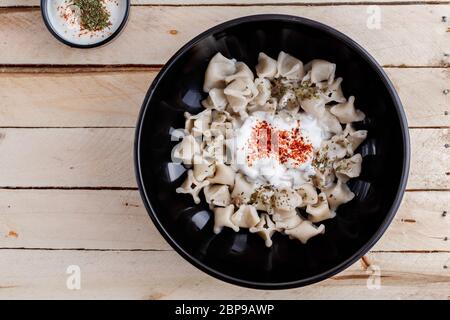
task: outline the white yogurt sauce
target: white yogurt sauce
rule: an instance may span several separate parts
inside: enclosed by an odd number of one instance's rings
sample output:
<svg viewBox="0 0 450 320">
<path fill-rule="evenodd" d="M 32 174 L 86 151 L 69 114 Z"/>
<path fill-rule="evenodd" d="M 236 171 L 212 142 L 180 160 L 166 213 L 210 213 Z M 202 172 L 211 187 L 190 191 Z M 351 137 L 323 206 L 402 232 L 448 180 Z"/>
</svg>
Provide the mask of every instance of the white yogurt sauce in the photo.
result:
<svg viewBox="0 0 450 320">
<path fill-rule="evenodd" d="M 319 149 L 322 141 L 328 138 L 328 133 L 322 129 L 314 118 L 304 113 L 300 113 L 293 117 L 286 114 L 271 115 L 265 112 L 257 112 L 249 116 L 235 132 L 234 142 L 236 149 L 236 163 L 238 170 L 244 174 L 252 181 L 259 185 L 272 185 L 276 187 L 297 187 L 308 181 L 310 176 L 314 175 L 314 170 L 311 164 L 313 156 L 313 152 L 308 153 L 308 159 L 300 164 L 294 164 L 290 162 L 281 163 L 277 156 L 258 157 L 252 161 L 248 161 L 248 157 L 251 152 L 252 136 L 255 126 L 264 121 L 266 121 L 274 131 L 279 130 L 291 131 L 298 127 L 301 135 L 306 143 L 312 145 L 313 150 Z"/>
<path fill-rule="evenodd" d="M 120 0 L 109 0 L 105 1 L 105 6 L 110 15 L 111 26 L 103 30 L 94 32 L 86 30 L 81 30 L 80 25 L 78 9 L 66 0 L 49 0 L 47 3 L 47 10 L 50 23 L 57 34 L 64 39 L 70 42 L 82 45 L 89 45 L 98 43 L 104 40 L 114 33 L 119 27 L 125 16 L 127 6 L 126 1 Z"/>
</svg>

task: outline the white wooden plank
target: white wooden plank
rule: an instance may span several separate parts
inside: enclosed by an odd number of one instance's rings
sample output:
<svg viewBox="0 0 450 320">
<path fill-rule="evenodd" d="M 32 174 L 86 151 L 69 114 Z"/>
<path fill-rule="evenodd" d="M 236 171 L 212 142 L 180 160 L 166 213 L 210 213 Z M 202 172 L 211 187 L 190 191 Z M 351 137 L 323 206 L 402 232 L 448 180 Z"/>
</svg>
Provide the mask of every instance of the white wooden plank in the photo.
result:
<svg viewBox="0 0 450 320">
<path fill-rule="evenodd" d="M 403 65 L 442 66 L 450 63 L 450 44 L 447 24 L 441 21 L 441 16 L 450 16 L 450 5 L 435 5 L 381 6 L 381 29 L 369 29 L 366 24 L 371 15 L 367 13 L 367 5 L 345 6 L 224 6 L 176 7 L 168 6 L 139 6 L 133 8 L 129 23 L 121 36 L 107 46 L 90 50 L 76 50 L 63 45 L 53 38 L 42 23 L 35 23 L 41 20 L 38 8 L 24 9 L 0 9 L 0 64 L 162 64 L 187 41 L 208 28 L 227 20 L 243 16 L 261 13 L 282 13 L 302 16 L 317 20 L 336 28 L 352 37 L 370 52 L 382 65 Z"/>
<path fill-rule="evenodd" d="M 143 102 L 145 94 L 156 72 L 148 71 L 120 72 L 76 72 L 77 70 L 68 70 L 64 73 L 47 72 L 39 73 L 39 69 L 35 69 L 37 73 L 0 73 L 0 126 L 20 127 L 25 126 L 35 127 L 39 126 L 48 127 L 84 127 L 95 126 L 99 127 L 118 126 L 135 126 L 139 110 Z"/>
<path fill-rule="evenodd" d="M 0 130 L 0 167 L 2 171 L 0 178 L 0 187 L 136 187 L 132 158 L 133 154 L 134 128 L 107 128 L 23 129 L 8 128 Z M 450 140 L 449 129 L 410 129 L 412 149 L 412 154 L 410 176 L 408 184 L 408 189 L 450 189 L 450 177 L 449 173 L 450 148 L 446 147 Z"/>
<path fill-rule="evenodd" d="M 132 150 L 134 133 L 134 129 L 121 129 L 6 129 L 0 130 L 1 134 L 0 147 L 2 151 L 0 155 L 0 166 L 2 170 L 0 177 L 0 186 L 62 186 L 71 187 L 75 186 L 96 187 L 104 186 L 113 187 L 136 187 L 133 165 L 133 154 Z"/>
<path fill-rule="evenodd" d="M 450 89 L 450 68 L 435 68 L 431 69 L 425 68 L 386 68 L 385 70 L 392 81 L 402 101 L 407 117 L 409 126 L 413 127 L 430 126 L 442 127 L 446 126 L 450 126 L 450 94 L 445 94 L 445 89 Z"/>
<path fill-rule="evenodd" d="M 285 0 L 281 1 L 273 0 L 258 0 L 260 1 L 252 0 L 132 0 L 132 5 L 243 5 L 280 4 L 284 5 L 289 4 L 325 5 L 339 4 L 351 4 L 351 1 L 347 0 Z M 40 2 L 39 0 L 0 0 L 0 7 L 5 6 L 39 6 Z M 430 1 L 426 0 L 417 0 L 413 1 L 409 0 L 398 0 L 394 1 L 390 0 L 365 0 L 355 2 L 360 3 L 362 2 L 370 4 L 383 4 L 393 2 L 401 4 L 405 3 L 405 4 L 413 2 L 416 3 L 424 2 L 425 3 Z M 436 0 L 432 2 L 440 3 L 438 2 L 446 3 L 448 0 Z"/>
<path fill-rule="evenodd" d="M 406 192 L 404 196 L 402 204 L 389 228 L 378 243 L 374 246 L 373 250 L 388 251 L 436 251 L 441 250 L 450 252 L 450 249 L 450 217 L 448 205 L 450 202 L 450 191 L 442 191 L 436 192 L 428 191 L 426 192 Z"/>
<path fill-rule="evenodd" d="M 85 249 L 130 249 L 167 250 L 171 249 L 156 229 L 148 216 L 137 191 L 97 190 L 0 190 L 0 248 L 35 248 L 68 249 L 78 248 Z M 373 249 L 377 251 L 450 251 L 450 241 L 444 241 L 445 237 L 450 238 L 450 214 L 442 216 L 450 201 L 450 192 L 406 192 L 403 203 L 390 227 L 380 241 Z"/>
<path fill-rule="evenodd" d="M 138 191 L 92 190 L 0 190 L 0 248 L 10 247 L 45 248 L 130 249 L 170 249 L 151 221 L 141 201 Z"/>
<path fill-rule="evenodd" d="M 408 188 L 413 189 L 434 189 L 434 187 L 450 190 L 450 148 L 448 147 L 450 142 L 450 129 L 424 129 L 414 130 L 410 130 L 411 144 L 411 159 L 409 179 L 408 184 Z"/>
<path fill-rule="evenodd" d="M 367 284 L 369 276 L 373 275 L 373 271 L 365 268 L 359 262 L 335 277 L 317 284 L 297 289 L 274 291 L 252 290 L 239 287 L 222 282 L 206 275 L 189 264 L 174 252 L 110 252 L 2 250 L 0 264 L 0 299 L 130 299 L 297 299 L 371 299 L 449 299 L 450 272 L 448 266 L 450 259 L 450 253 L 418 254 L 376 253 L 369 255 L 371 266 L 378 266 L 381 272 L 379 289 L 368 289 Z M 68 276 L 66 269 L 72 265 L 79 266 L 81 271 L 81 290 L 68 290 L 66 284 Z"/>
<path fill-rule="evenodd" d="M 98 127 L 121 126 L 134 126 L 146 92 L 158 70 L 127 70 L 94 69 L 99 72 L 76 68 L 43 69 L 37 68 L 21 68 L 0 74 L 0 126 L 23 127 L 78 127 L 89 126 Z M 450 69 L 446 68 L 386 68 L 403 102 L 410 126 L 417 127 L 450 126 L 450 94 L 443 94 L 450 79 Z"/>
</svg>

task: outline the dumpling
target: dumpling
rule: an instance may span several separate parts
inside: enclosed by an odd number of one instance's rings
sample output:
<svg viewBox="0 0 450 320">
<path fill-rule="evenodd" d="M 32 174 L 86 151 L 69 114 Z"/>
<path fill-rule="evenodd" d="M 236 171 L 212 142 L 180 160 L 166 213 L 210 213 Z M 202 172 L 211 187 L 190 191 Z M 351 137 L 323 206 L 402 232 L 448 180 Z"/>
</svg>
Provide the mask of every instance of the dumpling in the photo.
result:
<svg viewBox="0 0 450 320">
<path fill-rule="evenodd" d="M 364 120 L 365 116 L 365 115 L 362 111 L 358 110 L 355 109 L 354 105 L 355 97 L 351 96 L 347 102 L 341 103 L 334 106 L 330 108 L 330 112 L 338 118 L 339 122 L 346 124 L 348 123 L 360 121 Z"/>
<path fill-rule="evenodd" d="M 232 215 L 231 220 L 233 223 L 239 227 L 244 228 L 249 228 L 254 227 L 260 222 L 260 218 L 254 206 L 248 205 L 241 205 L 237 211 Z"/>
<path fill-rule="evenodd" d="M 304 72 L 303 63 L 299 60 L 288 54 L 282 51 L 279 54 L 277 61 L 277 73 L 275 77 L 280 78 L 278 77 L 283 77 L 290 80 L 301 80 L 304 76 Z"/>
<path fill-rule="evenodd" d="M 211 122 L 222 123 L 231 121 L 232 119 L 231 115 L 226 111 L 222 110 L 212 110 L 211 116 L 212 116 Z"/>
<path fill-rule="evenodd" d="M 224 90 L 224 92 L 227 98 L 234 97 L 243 97 L 249 100 L 254 99 L 252 98 L 258 94 L 258 93 L 255 85 L 253 81 L 249 79 L 245 78 L 240 78 L 231 82 Z"/>
<path fill-rule="evenodd" d="M 193 173 L 192 169 L 188 171 L 188 175 L 186 179 L 181 186 L 176 189 L 177 194 L 178 193 L 187 194 L 191 194 L 195 203 L 198 204 L 200 203 L 199 192 L 205 187 L 209 185 L 209 181 L 206 180 L 201 182 L 196 180 Z"/>
<path fill-rule="evenodd" d="M 285 231 L 286 234 L 290 236 L 290 238 L 297 239 L 303 243 L 304 244 L 306 244 L 309 239 L 317 235 L 322 234 L 323 234 L 325 230 L 325 226 L 321 224 L 318 228 L 309 221 L 305 220 L 294 228 L 286 230 Z"/>
<path fill-rule="evenodd" d="M 254 74 L 246 64 L 242 62 L 237 62 L 236 65 L 236 72 L 233 74 L 225 78 L 226 83 L 229 83 L 236 79 L 243 78 L 249 79 L 253 81 L 254 77 Z"/>
<path fill-rule="evenodd" d="M 219 52 L 212 58 L 208 65 L 205 75 L 205 79 L 203 88 L 204 92 L 209 92 L 211 89 L 216 88 L 222 89 L 226 86 L 225 78 L 235 73 L 236 71 L 236 59 L 228 59 Z"/>
<path fill-rule="evenodd" d="M 252 80 L 244 78 L 242 79 L 240 78 L 233 81 L 225 88 L 224 92 L 228 100 L 230 109 L 235 113 L 244 113 L 247 105 L 258 93 L 258 92 L 254 83 Z"/>
<path fill-rule="evenodd" d="M 337 209 L 339 205 L 346 203 L 352 200 L 355 196 L 355 195 L 349 188 L 346 183 L 342 182 L 343 181 L 338 180 L 336 184 L 332 187 L 328 189 L 325 191 L 327 198 L 327 200 L 331 210 L 333 210 Z"/>
<path fill-rule="evenodd" d="M 304 206 L 317 203 L 318 199 L 318 195 L 316 189 L 312 184 L 308 183 L 302 185 L 297 189 L 297 193 L 301 196 L 302 200 L 302 206 Z"/>
<path fill-rule="evenodd" d="M 185 164 L 189 165 L 193 163 L 194 156 L 200 154 L 201 148 L 199 143 L 196 138 L 195 139 L 192 135 L 188 135 L 182 138 L 184 139 L 174 147 L 173 152 L 173 156 L 172 158 L 175 163 L 180 161 Z"/>
<path fill-rule="evenodd" d="M 233 137 L 233 127 L 232 123 L 228 122 L 212 122 L 210 127 L 209 132 L 205 132 L 205 135 L 210 135 L 215 137 L 222 136 L 226 139 L 229 138 Z"/>
<path fill-rule="evenodd" d="M 240 231 L 239 230 L 239 227 L 233 224 L 231 220 L 231 216 L 232 216 L 234 212 L 234 208 L 233 204 L 228 206 L 224 208 L 220 207 L 217 207 L 213 209 L 214 215 L 214 233 L 218 234 L 223 228 L 224 227 L 228 227 L 232 229 L 236 232 Z"/>
<path fill-rule="evenodd" d="M 298 214 L 296 214 L 292 216 L 282 220 L 278 221 L 275 222 L 276 227 L 280 229 L 290 229 L 294 228 L 300 224 L 303 220 Z"/>
<path fill-rule="evenodd" d="M 297 213 L 296 209 L 288 210 L 282 210 L 275 208 L 274 207 L 272 214 L 272 219 L 274 222 L 283 221 L 287 219 L 291 218 L 297 215 Z"/>
<path fill-rule="evenodd" d="M 274 190 L 271 188 L 264 188 L 264 187 L 259 189 L 251 196 L 255 198 L 251 200 L 254 205 L 255 205 L 257 210 L 264 211 L 271 213 L 273 212 L 273 206 L 272 202 L 274 194 Z"/>
<path fill-rule="evenodd" d="M 321 95 L 325 101 L 327 103 L 332 101 L 340 103 L 347 101 L 342 91 L 341 84 L 343 80 L 340 76 L 339 78 L 335 79 L 331 84 L 325 83 L 318 84 L 318 87 L 322 90 L 322 94 Z"/>
<path fill-rule="evenodd" d="M 343 130 L 338 118 L 331 113 L 329 108 L 324 108 L 323 112 L 319 118 L 319 122 L 325 130 L 335 134 L 341 134 Z"/>
<path fill-rule="evenodd" d="M 223 89 L 215 88 L 214 88 L 209 91 L 208 98 L 202 101 L 202 106 L 207 109 L 214 109 L 218 110 L 223 111 L 228 103 Z"/>
<path fill-rule="evenodd" d="M 335 135 L 329 140 L 323 142 L 321 146 L 320 153 L 326 153 L 327 158 L 331 161 L 341 159 L 348 155 L 352 155 L 353 153 L 350 142 L 341 135 Z"/>
<path fill-rule="evenodd" d="M 234 186 L 235 176 L 235 171 L 229 166 L 225 164 L 221 163 L 217 163 L 216 165 L 216 169 L 215 174 L 213 177 L 209 178 L 208 179 L 211 184 L 221 184 L 230 186 L 231 188 Z"/>
<path fill-rule="evenodd" d="M 361 154 L 356 154 L 350 158 L 346 158 L 336 162 L 333 164 L 334 170 L 335 168 L 336 176 L 343 182 L 347 182 L 350 178 L 354 178 L 359 176 L 361 172 L 362 158 Z"/>
<path fill-rule="evenodd" d="M 326 193 L 322 192 L 323 193 L 320 193 L 318 197 L 318 201 L 316 204 L 312 204 L 307 206 L 306 211 L 309 215 L 309 220 L 313 222 L 318 222 L 332 218 L 334 218 L 336 214 L 332 209 L 331 211 L 327 201 L 327 197 Z"/>
<path fill-rule="evenodd" d="M 300 101 L 300 105 L 303 110 L 318 119 L 320 119 L 323 114 L 324 114 L 325 110 L 325 103 L 323 99 L 317 98 L 310 98 L 308 99 L 304 99 Z"/>
<path fill-rule="evenodd" d="M 248 182 L 244 175 L 240 173 L 237 173 L 235 177 L 235 181 L 233 189 L 231 195 L 233 203 L 237 205 L 245 204 L 249 202 L 253 193 L 255 192 L 255 187 L 253 183 Z"/>
<path fill-rule="evenodd" d="M 256 233 L 262 237 L 265 241 L 266 248 L 267 247 L 271 247 L 272 245 L 272 240 L 271 238 L 276 231 L 280 231 L 280 229 L 277 229 L 274 222 L 271 220 L 268 214 L 263 214 L 262 213 L 260 222 L 254 227 L 252 227 L 248 230 L 252 233 Z"/>
<path fill-rule="evenodd" d="M 226 141 L 223 135 L 214 136 L 212 135 L 205 135 L 202 146 L 203 146 L 202 155 L 205 159 L 218 162 L 220 163 L 224 163 L 226 159 L 225 149 L 225 145 Z"/>
<path fill-rule="evenodd" d="M 277 61 L 266 55 L 265 53 L 261 52 L 258 56 L 258 63 L 255 68 L 257 73 L 258 77 L 271 79 L 276 76 L 277 70 Z"/>
<path fill-rule="evenodd" d="M 208 161 L 201 156 L 200 155 L 196 155 L 194 156 L 193 167 L 193 174 L 196 180 L 200 182 L 206 179 L 213 176 L 215 171 L 215 166 L 214 162 Z"/>
<path fill-rule="evenodd" d="M 223 207 L 230 205 L 231 199 L 229 189 L 230 188 L 226 185 L 208 185 L 203 189 L 206 201 L 208 204 Z"/>
<path fill-rule="evenodd" d="M 278 212 L 282 211 L 286 212 L 293 211 L 302 204 L 302 199 L 300 195 L 294 190 L 289 188 L 283 188 L 276 190 L 273 196 L 273 203 L 274 207 Z"/>
<path fill-rule="evenodd" d="M 355 131 L 351 124 L 347 124 L 343 133 L 343 135 L 351 145 L 352 152 L 353 151 L 355 151 L 362 142 L 366 139 L 367 135 L 367 130 L 361 130 Z"/>
<path fill-rule="evenodd" d="M 266 112 L 270 114 L 275 114 L 275 113 L 277 109 L 278 102 L 277 102 L 276 98 L 271 98 L 263 105 L 252 104 L 247 106 L 247 109 L 250 114 L 254 113 L 255 112 Z"/>
<path fill-rule="evenodd" d="M 323 98 L 317 97 L 319 98 L 313 98 L 303 99 L 299 102 L 302 109 L 313 116 L 318 119 L 320 125 L 327 131 L 337 134 L 342 132 L 342 127 L 338 119 L 334 115 L 330 113 L 329 108 L 325 107 L 325 102 L 326 102 Z"/>
<path fill-rule="evenodd" d="M 195 115 L 192 115 L 186 111 L 184 115 L 186 119 L 185 123 L 185 127 L 188 133 L 190 133 L 197 137 L 202 135 L 205 131 L 209 129 L 211 121 L 212 121 L 212 113 L 211 109 L 207 109 Z"/>
<path fill-rule="evenodd" d="M 254 82 L 256 88 L 258 92 L 257 94 L 254 98 L 253 103 L 257 105 L 263 105 L 267 102 L 271 95 L 271 85 L 269 80 L 262 78 L 256 78 Z"/>
<path fill-rule="evenodd" d="M 333 82 L 335 76 L 336 64 L 324 60 L 316 59 L 309 62 L 305 67 L 305 69 L 310 70 L 310 80 L 315 83 L 319 83 L 325 81 L 330 84 Z"/>
<path fill-rule="evenodd" d="M 312 179 L 313 182 L 316 187 L 322 190 L 330 187 L 334 181 L 335 179 L 335 175 L 332 167 L 327 166 L 323 168 L 316 168 L 315 170 L 315 174 Z"/>
</svg>

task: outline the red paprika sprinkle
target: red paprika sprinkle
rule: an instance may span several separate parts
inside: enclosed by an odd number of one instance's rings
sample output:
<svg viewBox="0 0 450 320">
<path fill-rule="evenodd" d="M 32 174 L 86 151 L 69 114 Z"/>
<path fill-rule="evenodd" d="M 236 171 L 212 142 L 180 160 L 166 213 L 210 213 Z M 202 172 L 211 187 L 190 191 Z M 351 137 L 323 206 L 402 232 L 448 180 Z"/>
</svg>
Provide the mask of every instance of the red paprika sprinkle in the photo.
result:
<svg viewBox="0 0 450 320">
<path fill-rule="evenodd" d="M 282 165 L 290 161 L 293 166 L 299 166 L 306 161 L 307 161 L 312 154 L 313 148 L 311 144 L 306 142 L 299 128 L 294 128 L 290 130 L 279 130 L 273 127 L 265 121 L 258 121 L 253 128 L 251 135 L 247 143 L 248 150 L 247 159 L 248 166 L 251 166 L 255 160 L 272 157 L 276 158 Z"/>
</svg>

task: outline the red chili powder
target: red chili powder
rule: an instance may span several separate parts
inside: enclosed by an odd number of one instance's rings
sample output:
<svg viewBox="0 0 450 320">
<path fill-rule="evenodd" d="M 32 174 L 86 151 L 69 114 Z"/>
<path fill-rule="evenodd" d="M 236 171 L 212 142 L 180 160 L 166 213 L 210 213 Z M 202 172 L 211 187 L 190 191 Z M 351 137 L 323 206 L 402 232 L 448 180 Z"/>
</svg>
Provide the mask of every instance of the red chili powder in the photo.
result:
<svg viewBox="0 0 450 320">
<path fill-rule="evenodd" d="M 299 166 L 306 161 L 307 161 L 313 151 L 312 145 L 306 142 L 298 127 L 290 130 L 280 130 L 273 128 L 270 124 L 263 120 L 264 121 L 258 121 L 252 129 L 252 132 L 247 144 L 248 147 L 247 160 L 248 165 L 251 166 L 255 160 L 272 157 L 276 158 L 281 164 L 285 164 L 290 160 L 294 166 Z M 299 127 L 300 125 L 300 121 L 298 121 Z"/>
</svg>

